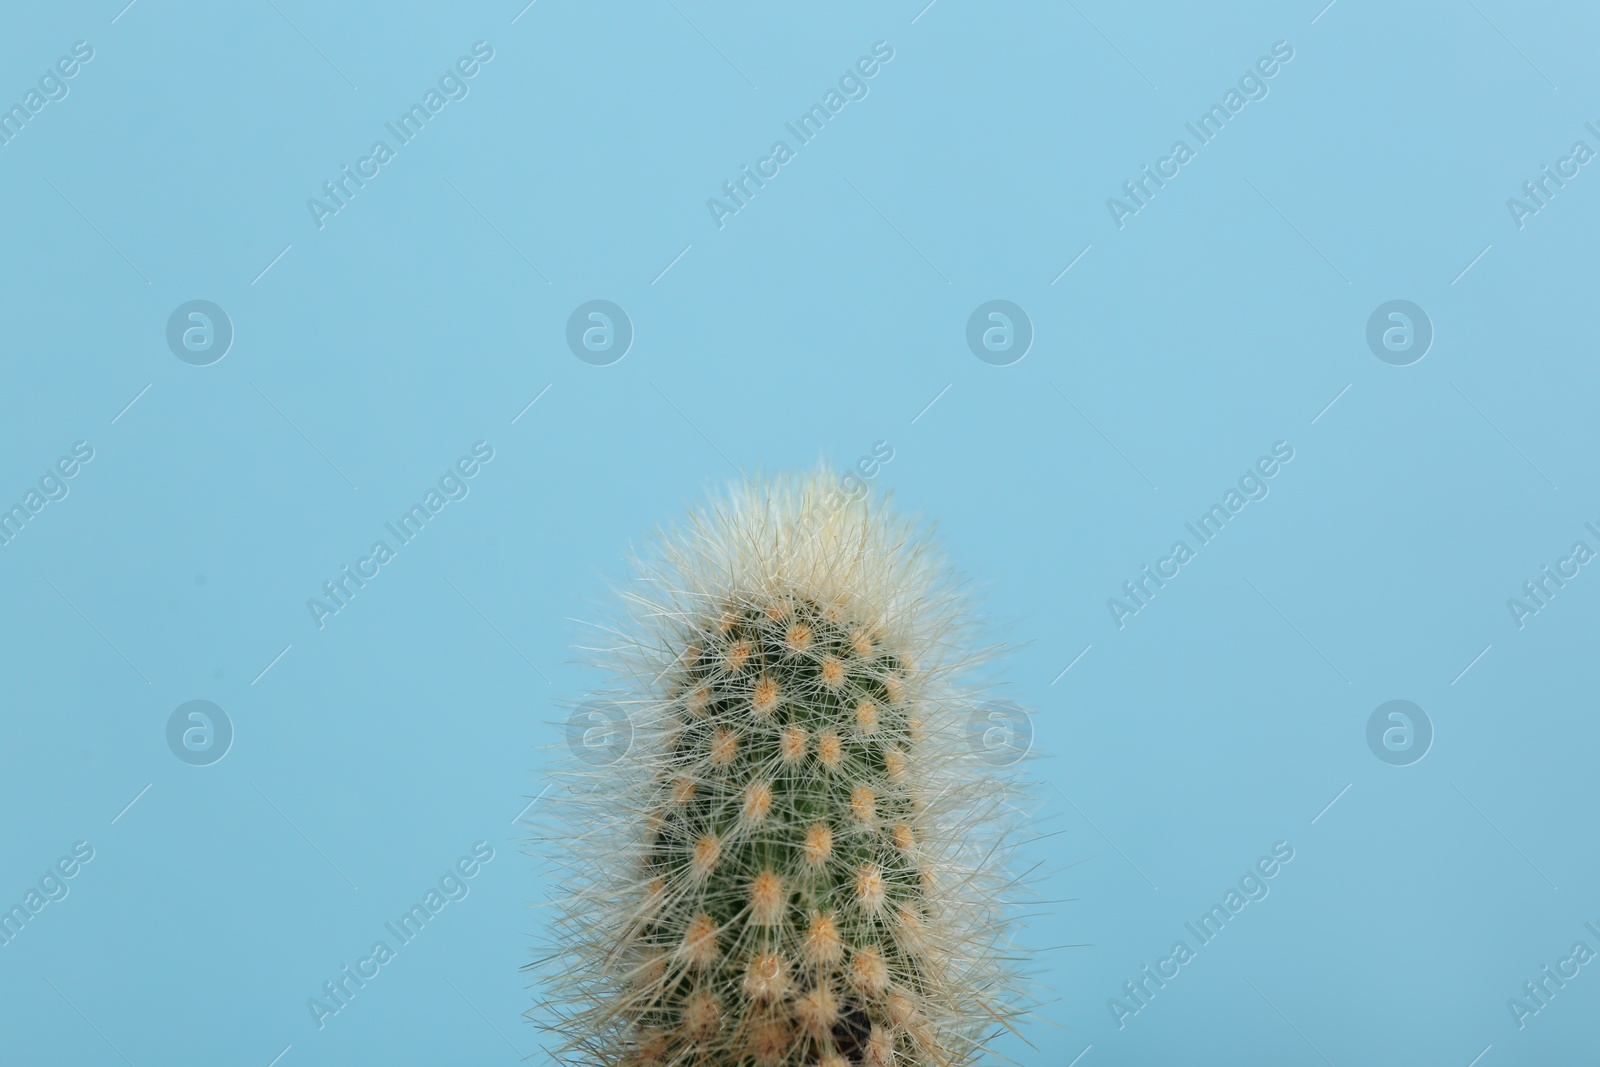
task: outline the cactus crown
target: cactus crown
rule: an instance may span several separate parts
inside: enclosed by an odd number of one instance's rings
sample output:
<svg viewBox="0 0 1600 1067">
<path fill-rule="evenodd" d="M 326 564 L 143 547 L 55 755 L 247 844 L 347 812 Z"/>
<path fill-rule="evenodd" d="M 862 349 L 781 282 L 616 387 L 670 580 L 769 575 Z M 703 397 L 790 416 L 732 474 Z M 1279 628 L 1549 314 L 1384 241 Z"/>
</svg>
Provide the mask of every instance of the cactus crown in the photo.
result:
<svg viewBox="0 0 1600 1067">
<path fill-rule="evenodd" d="M 633 721 L 633 744 L 618 764 L 590 771 L 573 797 L 574 878 L 556 937 L 569 962 L 565 1005 L 553 997 L 571 1061 L 644 1067 L 949 1066 L 968 1062 L 1002 1010 L 996 1007 L 1007 977 L 998 959 L 1001 930 L 991 894 L 1005 884 L 1001 873 L 972 859 L 994 848 L 1000 784 L 961 742 L 951 714 L 967 705 L 949 679 L 948 636 L 960 627 L 952 594 L 902 532 L 861 504 L 820 496 L 815 481 L 750 492 L 725 514 L 719 555 L 674 563 L 668 603 L 639 598 L 633 617 L 649 627 L 619 660 L 628 684 L 614 696 Z"/>
</svg>

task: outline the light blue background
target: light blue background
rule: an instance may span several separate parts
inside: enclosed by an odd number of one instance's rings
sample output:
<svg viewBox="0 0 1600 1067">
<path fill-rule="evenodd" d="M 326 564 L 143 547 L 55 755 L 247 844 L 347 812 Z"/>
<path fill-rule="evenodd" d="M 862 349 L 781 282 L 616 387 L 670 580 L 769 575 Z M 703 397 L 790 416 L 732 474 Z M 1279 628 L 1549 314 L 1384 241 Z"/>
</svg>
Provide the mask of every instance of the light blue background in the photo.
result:
<svg viewBox="0 0 1600 1067">
<path fill-rule="evenodd" d="M 895 450 L 874 485 L 933 519 L 1012 652 L 1009 695 L 1035 710 L 1038 897 L 1017 940 L 1032 949 L 1041 1008 L 996 1050 L 1024 1064 L 1547 1064 L 1592 1058 L 1600 1032 L 1600 965 L 1590 965 L 1519 1031 L 1505 1002 L 1600 923 L 1595 640 L 1600 579 L 1587 568 L 1519 631 L 1505 603 L 1600 521 L 1594 315 L 1600 171 L 1589 165 L 1519 230 L 1505 203 L 1600 121 L 1599 17 L 1589 5 L 1471 0 L 1409 4 L 820 3 L 788 11 L 696 1 L 460 3 L 442 11 L 265 0 L 12 6 L 0 19 L 0 102 L 13 103 L 78 39 L 96 55 L 0 154 L 1 499 L 8 507 L 80 439 L 96 456 L 0 553 L 5 616 L 0 707 L 0 903 L 10 905 L 79 840 L 96 855 L 0 954 L 0 1063 L 305 1065 L 545 1062 L 541 1034 L 522 1019 L 546 891 L 525 848 L 562 707 L 599 679 L 572 651 L 629 546 L 741 468 L 847 467 L 881 439 Z M 496 455 L 423 534 L 319 631 L 305 603 L 480 439 Z M 305 1004 L 480 839 L 496 858 L 321 1031 Z M 1280 439 L 1295 459 L 1120 631 L 1105 603 Z M 480 39 L 495 58 L 320 231 L 305 204 Z M 1123 230 L 1105 204 L 1281 39 L 1295 57 Z M 1106 1005 L 1279 840 L 1296 858 L 1122 1030 Z M 880 39 L 895 58 L 720 231 L 705 205 Z M 638 335 L 621 363 L 588 366 L 565 347 L 567 315 L 594 297 L 625 307 Z M 966 348 L 966 316 L 995 297 L 1022 305 L 1037 334 L 1020 363 L 991 367 Z M 186 766 L 165 745 L 167 716 L 191 698 L 219 703 L 237 732 L 221 763 Z M 1394 297 L 1421 304 L 1437 333 L 1420 363 L 1391 367 L 1366 348 L 1368 314 Z M 167 316 L 191 298 L 221 304 L 237 333 L 220 363 L 194 368 L 166 348 Z M 1396 697 L 1420 704 L 1437 734 L 1420 763 L 1386 766 L 1366 746 L 1368 714 Z"/>
</svg>

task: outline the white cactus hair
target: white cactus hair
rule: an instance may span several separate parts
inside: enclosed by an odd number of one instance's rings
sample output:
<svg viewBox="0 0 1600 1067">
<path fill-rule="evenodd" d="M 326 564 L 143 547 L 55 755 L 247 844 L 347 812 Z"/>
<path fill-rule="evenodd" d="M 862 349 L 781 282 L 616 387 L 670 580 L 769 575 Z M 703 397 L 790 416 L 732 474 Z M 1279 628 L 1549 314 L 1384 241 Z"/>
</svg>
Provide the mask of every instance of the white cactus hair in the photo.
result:
<svg viewBox="0 0 1600 1067">
<path fill-rule="evenodd" d="M 1006 866 L 1019 819 L 1017 777 L 972 741 L 989 692 L 972 672 L 994 652 L 981 646 L 964 590 L 919 522 L 894 513 L 885 497 L 851 498 L 825 469 L 742 482 L 639 553 L 595 657 L 610 681 L 584 705 L 621 724 L 623 739 L 600 760 L 577 748 L 559 765 L 546 807 L 554 910 L 545 959 L 531 965 L 543 989 L 531 1016 L 554 1032 L 557 1062 L 591 1067 L 965 1067 L 1020 1013 L 1009 918 L 1015 881 Z"/>
</svg>

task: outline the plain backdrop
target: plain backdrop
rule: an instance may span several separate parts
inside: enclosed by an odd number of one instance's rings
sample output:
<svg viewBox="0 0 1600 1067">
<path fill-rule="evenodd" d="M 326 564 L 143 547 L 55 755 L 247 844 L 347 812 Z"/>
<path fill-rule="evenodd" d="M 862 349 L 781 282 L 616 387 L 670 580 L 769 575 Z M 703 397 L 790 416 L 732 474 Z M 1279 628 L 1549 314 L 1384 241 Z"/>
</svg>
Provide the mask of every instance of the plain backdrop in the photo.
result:
<svg viewBox="0 0 1600 1067">
<path fill-rule="evenodd" d="M 1600 1039 L 1600 974 L 1585 966 L 1519 1027 L 1508 1002 L 1600 927 L 1594 654 L 1600 577 L 1585 566 L 1520 625 L 1507 603 L 1581 541 L 1600 552 L 1594 303 L 1600 164 L 1582 166 L 1520 223 L 1506 202 L 1584 143 L 1600 152 L 1595 11 L 1582 3 L 1445 0 L 1413 4 L 826 2 L 787 9 L 690 1 L 412 4 L 97 2 L 11 7 L 0 17 L 0 104 L 21 104 L 80 40 L 94 51 L 0 150 L 0 502 L 9 508 L 82 441 L 94 454 L 0 551 L 0 906 L 19 902 L 80 841 L 94 854 L 0 951 L 0 1060 L 7 1063 L 315 1065 L 545 1062 L 545 1036 L 523 1019 L 547 891 L 527 843 L 565 707 L 600 679 L 578 651 L 630 548 L 736 473 L 826 463 L 843 472 L 883 442 L 894 452 L 870 485 L 931 520 L 1002 642 L 1007 696 L 1032 711 L 1035 832 L 1018 855 L 1036 883 L 1017 933 L 1041 1006 L 995 1053 L 1031 1067 L 1164 1063 L 1537 1064 L 1578 1061 Z M 308 1004 L 479 841 L 494 855 L 416 939 L 320 1028 Z M 494 458 L 337 613 L 319 621 L 306 605 L 481 441 Z M 1280 841 L 1295 858 L 1134 1015 L 1108 1006 Z M 1107 607 L 1281 441 L 1294 457 L 1131 618 Z M 1425 357 L 1397 367 L 1367 346 L 1368 317 L 1391 299 L 1419 305 L 1435 335 Z M 595 366 L 567 345 L 568 317 L 591 299 L 623 308 L 635 336 L 621 361 Z M 1020 306 L 1034 334 L 1025 357 L 1002 367 L 968 348 L 968 317 L 990 299 Z M 225 357 L 196 367 L 167 345 L 168 318 L 194 299 L 220 306 L 234 333 Z M 191 699 L 222 708 L 234 734 L 224 759 L 196 767 L 168 746 L 168 720 Z M 1391 699 L 1420 707 L 1434 735 L 1422 759 L 1396 766 L 1368 747 L 1368 718 Z M 894 54 L 806 145 L 786 130 L 880 41 Z M 407 144 L 387 130 L 480 43 L 493 53 Z M 1207 145 L 1187 131 L 1281 43 L 1293 53 Z M 794 155 L 721 226 L 706 203 L 781 140 Z M 1107 202 L 1183 139 L 1194 155 L 1119 227 Z M 307 205 L 382 139 L 394 154 L 331 216 Z"/>
</svg>

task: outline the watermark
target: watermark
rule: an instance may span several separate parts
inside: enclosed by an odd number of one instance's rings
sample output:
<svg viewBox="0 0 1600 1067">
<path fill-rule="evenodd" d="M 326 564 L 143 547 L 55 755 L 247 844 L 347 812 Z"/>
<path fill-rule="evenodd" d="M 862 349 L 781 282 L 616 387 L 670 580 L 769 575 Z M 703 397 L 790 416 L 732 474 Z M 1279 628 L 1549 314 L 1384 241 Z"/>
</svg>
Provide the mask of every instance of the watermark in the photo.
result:
<svg viewBox="0 0 1600 1067">
<path fill-rule="evenodd" d="M 361 990 L 382 973 L 382 968 L 395 960 L 400 950 L 416 938 L 433 918 L 442 912 L 447 904 L 464 900 L 470 893 L 469 882 L 496 856 L 493 847 L 481 840 L 472 845 L 470 854 L 462 856 L 439 877 L 435 886 L 430 886 L 420 901 L 384 926 L 394 943 L 387 937 L 375 941 L 365 956 L 341 967 L 336 977 L 323 983 L 321 997 L 314 996 L 307 999 L 306 1005 L 318 1030 L 325 1029 L 327 1019 L 346 1009 Z"/>
<path fill-rule="evenodd" d="M 37 888 L 30 887 L 19 903 L 0 913 L 0 946 L 9 945 L 22 931 L 49 903 L 64 900 L 70 892 L 69 882 L 95 855 L 93 847 L 86 841 L 79 841 L 72 846 L 70 853 L 61 857 L 39 878 Z"/>
<path fill-rule="evenodd" d="M 1542 565 L 1540 575 L 1523 583 L 1522 597 L 1507 598 L 1507 608 L 1518 630 L 1525 628 L 1527 619 L 1539 613 L 1568 582 L 1576 578 L 1581 572 L 1581 567 L 1596 558 L 1596 552 L 1583 539 L 1574 542 L 1568 555 L 1556 560 L 1553 567 L 1549 564 Z M 1585 522 L 1585 528 L 1600 541 L 1600 531 L 1593 522 Z"/>
<path fill-rule="evenodd" d="M 1248 103 L 1266 99 L 1269 92 L 1268 84 L 1295 55 L 1293 48 L 1284 40 L 1273 43 L 1270 55 L 1263 55 L 1237 79 L 1237 88 L 1228 88 L 1220 103 L 1215 103 L 1195 120 L 1184 124 L 1196 142 L 1193 147 L 1184 139 L 1176 140 L 1167 154 L 1156 161 L 1153 167 L 1149 164 L 1142 165 L 1138 177 L 1125 182 L 1122 187 L 1124 198 L 1112 197 L 1107 199 L 1106 204 L 1111 220 L 1119 231 L 1125 227 L 1127 219 L 1148 207 L 1158 191 L 1182 172 L 1182 168 L 1196 158 L 1199 149 L 1210 143 Z"/>
<path fill-rule="evenodd" d="M 461 456 L 437 481 L 437 487 L 429 487 L 419 503 L 415 503 L 395 520 L 385 523 L 385 528 L 395 541 L 394 546 L 381 539 L 374 542 L 367 556 L 357 559 L 354 565 L 344 564 L 336 578 L 323 583 L 323 597 L 309 597 L 306 604 L 312 620 L 320 631 L 325 627 L 325 620 L 346 608 L 362 588 L 381 573 L 381 568 L 397 558 L 399 548 L 411 543 L 449 502 L 465 500 L 470 491 L 469 483 L 496 454 L 488 442 L 481 440 L 473 444 L 470 455 Z"/>
<path fill-rule="evenodd" d="M 1378 759 L 1391 766 L 1408 766 L 1420 761 L 1429 751 L 1434 737 L 1434 731 L 1431 720 L 1423 709 L 1411 701 L 1396 698 L 1381 704 L 1370 714 L 1366 727 L 1366 739 L 1369 748 Z"/>
<path fill-rule="evenodd" d="M 1121 995 L 1108 998 L 1107 1007 L 1119 1030 L 1125 1028 L 1127 1019 L 1143 1011 L 1170 980 L 1176 979 L 1197 956 L 1199 949 L 1211 943 L 1235 916 L 1241 913 L 1248 903 L 1264 901 L 1270 893 L 1269 883 L 1296 856 L 1293 847 L 1286 841 L 1278 841 L 1272 846 L 1270 854 L 1261 856 L 1237 881 L 1237 888 L 1230 887 L 1219 903 L 1215 903 L 1195 921 L 1185 923 L 1185 928 L 1195 941 L 1194 947 L 1185 939 L 1175 941 L 1168 954 L 1151 965 L 1142 965 L 1139 976 L 1124 983 Z"/>
<path fill-rule="evenodd" d="M 1030 350 L 1034 335 L 1031 319 L 1021 307 L 1011 301 L 996 299 L 980 305 L 970 314 L 966 329 L 966 339 L 970 349 L 981 361 L 994 366 L 1008 366 L 1021 360 Z"/>
<path fill-rule="evenodd" d="M 1269 482 L 1295 457 L 1294 448 L 1281 439 L 1273 445 L 1269 455 L 1263 455 L 1239 477 L 1236 487 L 1228 488 L 1219 503 L 1215 503 L 1195 520 L 1185 523 L 1185 528 L 1194 541 L 1192 546 L 1187 538 L 1176 540 L 1165 556 L 1142 567 L 1139 576 L 1123 583 L 1123 596 L 1107 598 L 1106 606 L 1118 630 L 1125 628 L 1127 619 L 1140 613 L 1166 584 L 1181 574 L 1181 568 L 1197 557 L 1198 549 L 1210 543 L 1248 503 L 1265 500 L 1270 493 Z"/>
<path fill-rule="evenodd" d="M 579 305 L 570 315 L 566 325 L 566 339 L 569 349 L 583 362 L 596 366 L 608 366 L 621 360 L 629 351 L 634 338 L 634 329 L 630 318 L 620 306 L 608 300 L 594 299 Z"/>
<path fill-rule="evenodd" d="M 1596 157 L 1596 151 L 1583 140 L 1577 140 L 1572 145 L 1567 154 L 1557 160 L 1553 170 L 1550 164 L 1542 164 L 1539 176 L 1522 183 L 1522 200 L 1515 196 L 1507 198 L 1506 205 L 1513 222 L 1519 231 L 1525 228 L 1527 220 L 1541 211 L 1568 182 L 1580 175 L 1581 168 Z M 1600 142 L 1600 130 L 1593 121 L 1587 121 L 1584 128 Z"/>
<path fill-rule="evenodd" d="M 95 455 L 94 448 L 85 441 L 78 441 L 72 446 L 71 453 L 61 457 L 38 479 L 37 488 L 29 487 L 19 501 L 8 508 L 0 507 L 0 545 L 9 545 L 33 519 L 50 503 L 64 500 L 70 492 L 69 482 Z"/>
<path fill-rule="evenodd" d="M 1377 358 L 1393 366 L 1408 366 L 1421 360 L 1430 349 L 1434 334 L 1433 326 L 1427 313 L 1418 305 L 1408 300 L 1394 299 L 1379 305 L 1370 315 L 1366 327 L 1366 340 L 1369 348 Z"/>
<path fill-rule="evenodd" d="M 754 168 L 747 164 L 741 166 L 739 176 L 723 183 L 724 198 L 709 197 L 706 206 L 718 230 L 724 229 L 725 221 L 747 207 L 758 191 L 781 173 L 782 168 L 796 157 L 798 148 L 810 143 L 849 102 L 865 100 L 869 92 L 869 82 L 895 57 L 894 49 L 884 40 L 873 43 L 870 55 L 862 56 L 837 79 L 837 88 L 829 88 L 819 103 L 815 103 L 795 120 L 784 124 L 796 142 L 794 147 L 785 140 L 775 140 L 767 154 L 756 161 Z"/>
<path fill-rule="evenodd" d="M 166 724 L 165 736 L 169 748 L 179 760 L 192 766 L 209 766 L 221 760 L 230 750 L 234 735 L 232 721 L 223 709 L 211 701 L 197 699 L 184 702 L 172 712 Z"/>
<path fill-rule="evenodd" d="M 27 89 L 20 101 L 6 108 L 0 105 L 0 148 L 8 145 L 49 103 L 63 101 L 70 93 L 69 81 L 96 56 L 93 47 L 82 39 L 73 44 L 70 54 L 59 57 L 52 67 L 39 77 L 35 86 Z"/>
<path fill-rule="evenodd" d="M 1582 968 L 1596 957 L 1596 952 L 1584 941 L 1580 940 L 1573 945 L 1568 955 L 1557 960 L 1553 968 L 1548 964 L 1542 965 L 1538 978 L 1523 982 L 1523 996 L 1507 998 L 1506 1006 L 1519 1031 L 1525 1028 L 1527 1019 L 1539 1014 L 1571 980 L 1579 976 Z M 1600 940 L 1600 930 L 1593 921 L 1584 924 L 1590 934 Z"/>
<path fill-rule="evenodd" d="M 234 334 L 231 319 L 220 306 L 208 300 L 196 299 L 181 304 L 170 314 L 166 327 L 166 338 L 169 348 L 177 358 L 193 366 L 208 366 L 221 360 L 230 350 Z"/>
<path fill-rule="evenodd" d="M 972 752 L 984 762 L 996 767 L 1012 766 L 1024 758 L 1030 750 L 1034 739 L 1033 720 L 1026 710 L 1014 703 L 1003 701 L 981 701 L 968 713 L 965 732 L 968 745 Z"/>
<path fill-rule="evenodd" d="M 836 491 L 849 500 L 863 500 L 870 492 L 870 482 L 876 478 L 884 466 L 893 460 L 895 453 L 893 446 L 884 439 L 873 443 L 869 452 L 859 457 L 854 466 L 842 472 Z"/>
<path fill-rule="evenodd" d="M 586 702 L 573 710 L 566 720 L 565 727 L 566 743 L 571 754 L 580 761 L 596 767 L 610 766 L 621 760 L 631 750 L 634 734 L 632 720 L 622 709 L 614 705 L 597 702 Z"/>
<path fill-rule="evenodd" d="M 430 85 L 419 102 L 413 104 L 396 119 L 383 124 L 396 143 L 392 146 L 384 138 L 374 142 L 367 155 L 358 159 L 354 166 L 344 164 L 335 178 L 324 183 L 322 197 L 312 196 L 305 203 L 317 230 L 325 229 L 326 220 L 346 208 L 368 181 L 375 179 L 383 167 L 396 158 L 399 148 L 409 144 L 448 103 L 462 101 L 470 94 L 469 83 L 495 55 L 494 49 L 481 39 L 472 45 L 470 55 L 463 55 L 437 78 L 436 88 Z"/>
<path fill-rule="evenodd" d="M 820 478 L 817 491 L 818 507 L 807 509 L 801 521 L 809 537 L 819 535 L 831 516 L 848 503 L 864 500 L 871 494 L 870 483 L 895 456 L 895 449 L 886 439 L 874 442 L 869 452 L 859 457 L 853 467 L 844 469 L 836 478 L 828 477 Z"/>
</svg>

